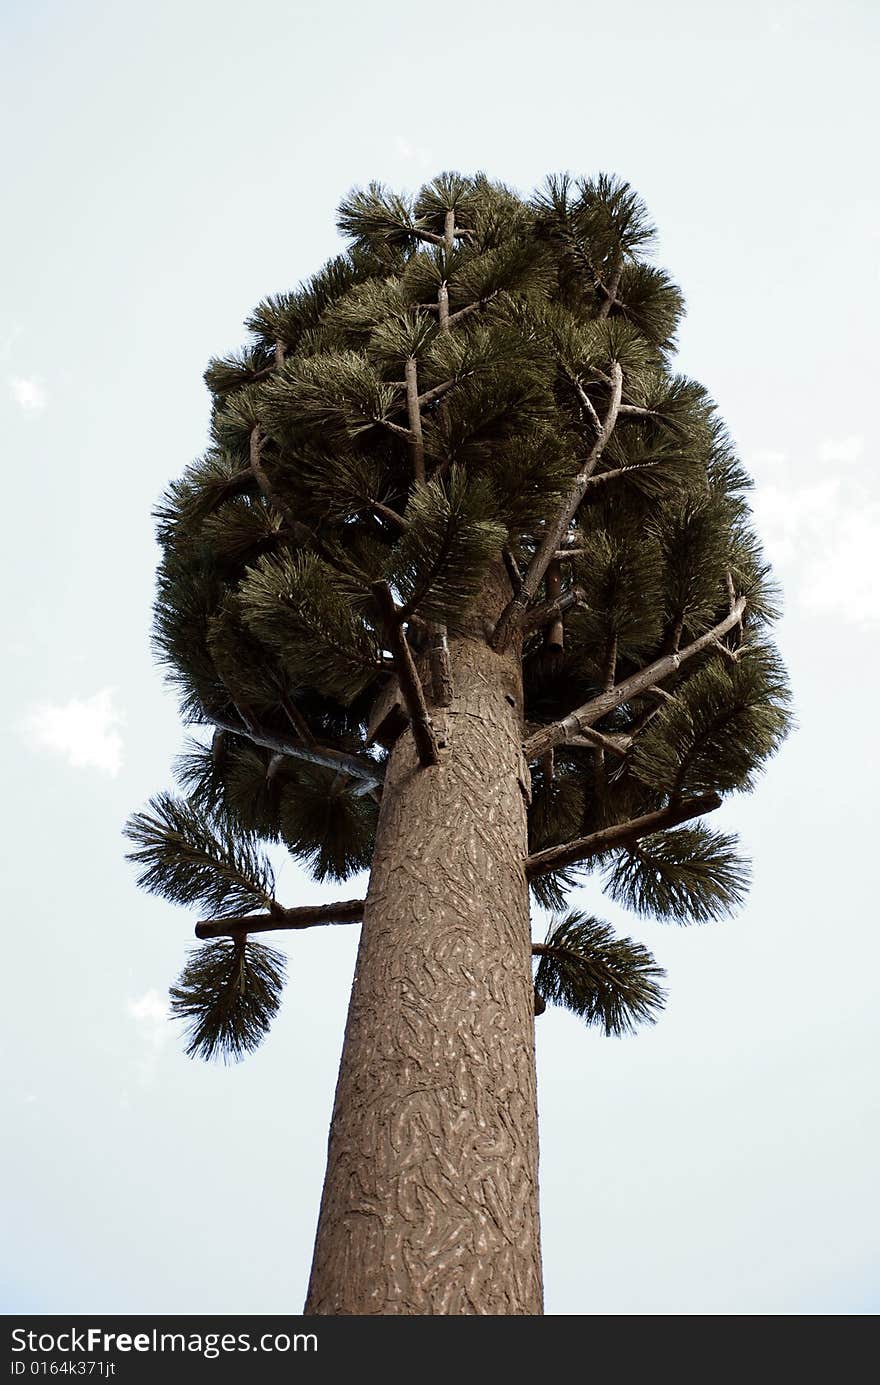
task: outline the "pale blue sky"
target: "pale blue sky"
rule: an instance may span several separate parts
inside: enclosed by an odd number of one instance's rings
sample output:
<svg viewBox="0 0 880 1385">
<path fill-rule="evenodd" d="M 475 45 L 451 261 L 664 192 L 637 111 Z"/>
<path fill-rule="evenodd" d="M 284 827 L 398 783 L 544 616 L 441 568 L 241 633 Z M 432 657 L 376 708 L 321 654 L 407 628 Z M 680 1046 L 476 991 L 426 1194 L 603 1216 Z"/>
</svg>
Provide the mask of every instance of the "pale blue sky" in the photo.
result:
<svg viewBox="0 0 880 1385">
<path fill-rule="evenodd" d="M 208 406 L 200 376 L 208 358 L 242 342 L 241 320 L 263 295 L 292 286 L 337 250 L 334 209 L 349 186 L 376 178 L 407 188 L 445 168 L 486 171 L 527 193 L 550 171 L 615 171 L 639 189 L 659 227 L 659 253 L 689 301 L 679 363 L 714 392 L 756 480 L 756 516 L 787 593 L 780 641 L 791 668 L 800 725 L 751 798 L 733 798 L 720 814 L 754 858 L 754 891 L 734 921 L 686 931 L 630 920 L 585 885 L 577 900 L 647 942 L 668 971 L 669 1009 L 655 1029 L 625 1041 L 606 1041 L 557 1010 L 537 1022 L 546 1306 L 550 1314 L 869 1313 L 878 1311 L 875 802 L 880 528 L 876 409 L 880 196 L 876 178 L 878 14 L 873 3 L 698 4 L 482 3 L 463 7 L 182 0 L 35 2 L 5 7 L 2 67 L 5 214 L 0 232 L 0 423 L 7 476 L 3 681 L 5 902 L 3 1309 L 37 1312 L 300 1312 L 308 1271 L 356 930 L 316 930 L 293 940 L 285 1006 L 266 1045 L 245 1064 L 226 1069 L 187 1061 L 160 1008 L 183 959 L 193 917 L 136 891 L 120 832 L 125 817 L 171 781 L 170 764 L 182 741 L 174 701 L 151 662 L 148 639 L 155 559 L 150 510 L 167 481 L 204 447 Z M 288 904 L 327 896 L 286 865 L 280 894 Z"/>
</svg>

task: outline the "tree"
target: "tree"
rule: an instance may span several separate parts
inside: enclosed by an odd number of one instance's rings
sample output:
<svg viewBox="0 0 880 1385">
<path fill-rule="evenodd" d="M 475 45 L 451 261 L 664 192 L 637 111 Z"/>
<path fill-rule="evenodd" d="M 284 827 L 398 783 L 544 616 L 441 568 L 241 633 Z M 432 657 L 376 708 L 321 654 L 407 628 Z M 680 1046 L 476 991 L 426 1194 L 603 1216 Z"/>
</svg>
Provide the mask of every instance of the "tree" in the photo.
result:
<svg viewBox="0 0 880 1385">
<path fill-rule="evenodd" d="M 251 345 L 207 367 L 213 410 L 209 450 L 171 486 L 157 513 L 162 550 L 155 627 L 156 650 L 180 690 L 185 721 L 214 729 L 210 744 L 194 741 L 179 762 L 180 796 L 162 794 L 126 826 L 145 888 L 206 913 L 171 1003 L 189 1025 L 190 1054 L 238 1058 L 261 1041 L 280 1002 L 284 960 L 259 933 L 362 921 L 306 1312 L 317 1314 L 540 1314 L 534 1015 L 556 1002 L 615 1036 L 655 1018 L 664 1001 L 660 970 L 646 948 L 565 902 L 584 871 L 598 871 L 609 894 L 639 914 L 680 922 L 716 920 L 742 901 L 749 873 L 732 837 L 705 824 L 726 793 L 747 789 L 786 731 L 790 693 L 769 633 L 776 601 L 745 501 L 749 482 L 706 390 L 671 369 L 682 295 L 647 256 L 654 233 L 639 197 L 621 180 L 554 178 L 530 201 L 482 176 L 442 174 L 409 201 L 376 184 L 348 196 L 338 216 L 350 246 L 298 290 L 265 300 L 250 318 Z M 287 909 L 277 901 L 264 843 L 282 843 L 322 881 L 371 870 L 366 899 Z M 546 941 L 532 945 L 528 892 L 553 915 Z"/>
</svg>

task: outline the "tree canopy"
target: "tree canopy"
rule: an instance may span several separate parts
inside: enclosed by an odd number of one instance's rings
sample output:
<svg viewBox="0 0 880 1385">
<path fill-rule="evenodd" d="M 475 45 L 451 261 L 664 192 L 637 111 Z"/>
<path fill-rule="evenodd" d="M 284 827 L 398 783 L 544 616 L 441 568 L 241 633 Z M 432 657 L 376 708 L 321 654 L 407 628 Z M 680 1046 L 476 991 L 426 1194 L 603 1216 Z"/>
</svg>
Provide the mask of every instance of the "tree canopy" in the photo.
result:
<svg viewBox="0 0 880 1385">
<path fill-rule="evenodd" d="M 789 725 L 787 678 L 770 636 L 778 601 L 748 510 L 749 479 L 706 389 L 673 369 L 682 293 L 651 257 L 655 231 L 638 196 L 620 179 L 553 177 L 530 199 L 484 177 L 448 173 L 406 198 L 375 184 L 344 199 L 337 223 L 349 246 L 298 289 L 265 299 L 249 318 L 250 344 L 205 370 L 213 402 L 209 448 L 169 488 L 156 514 L 162 551 L 155 616 L 155 649 L 179 691 L 185 721 L 214 729 L 210 745 L 194 739 L 177 764 L 181 795 L 160 795 L 127 825 L 142 884 L 175 902 L 200 905 L 208 923 L 172 997 L 176 1011 L 190 1022 L 190 1051 L 239 1055 L 260 1040 L 279 1002 L 284 959 L 252 938 L 256 931 L 358 917 L 356 902 L 316 911 L 282 908 L 262 844 L 281 843 L 319 880 L 342 881 L 370 866 L 386 758 L 403 726 L 410 725 L 425 766 L 438 754 L 438 711 L 448 701 L 446 643 L 476 607 L 489 570 L 503 562 L 512 589 L 508 608 L 485 636 L 497 648 L 522 647 L 524 757 L 531 766 L 528 875 L 536 902 L 556 912 L 546 942 L 537 946 L 536 1003 L 559 1002 L 615 1034 L 652 1015 L 662 1002 L 658 969 L 645 949 L 565 905 L 583 871 L 595 871 L 608 895 L 637 914 L 682 923 L 715 920 L 742 902 L 749 875 L 733 837 L 698 821 L 728 793 L 748 789 Z"/>
</svg>

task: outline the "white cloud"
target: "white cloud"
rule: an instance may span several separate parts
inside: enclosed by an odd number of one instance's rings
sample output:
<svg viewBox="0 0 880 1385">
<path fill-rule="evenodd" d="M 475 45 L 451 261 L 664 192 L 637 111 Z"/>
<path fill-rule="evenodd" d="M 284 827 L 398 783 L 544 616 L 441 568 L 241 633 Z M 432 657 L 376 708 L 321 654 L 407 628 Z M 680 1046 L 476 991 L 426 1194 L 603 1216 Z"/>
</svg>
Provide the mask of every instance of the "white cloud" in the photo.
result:
<svg viewBox="0 0 880 1385">
<path fill-rule="evenodd" d="M 37 412 L 46 408 L 48 401 L 48 397 L 44 386 L 37 379 L 20 377 L 9 377 L 8 384 L 12 395 L 19 407 L 26 412 Z"/>
<path fill-rule="evenodd" d="M 875 475 L 866 466 L 864 439 L 858 435 L 822 441 L 815 460 L 806 459 L 796 472 L 783 454 L 759 453 L 754 456 L 773 463 L 766 468 L 767 481 L 757 484 L 752 499 L 757 528 L 769 557 L 785 582 L 787 597 L 806 610 L 857 623 L 880 623 L 880 584 L 877 557 L 880 547 L 880 496 Z"/>
<path fill-rule="evenodd" d="M 169 1036 L 169 1027 L 168 1022 L 170 1013 L 167 999 L 154 989 L 150 989 L 139 998 L 127 1001 L 127 1012 L 135 1022 L 141 1038 L 153 1048 L 157 1049 L 163 1046 Z"/>
<path fill-rule="evenodd" d="M 106 688 L 83 700 L 73 699 L 63 705 L 42 704 L 33 708 L 26 718 L 23 729 L 26 740 L 34 748 L 47 749 L 63 755 L 71 766 L 96 768 L 114 776 L 120 771 L 123 758 L 123 741 L 118 727 L 124 724 L 124 715 L 115 705 L 115 688 Z"/>
<path fill-rule="evenodd" d="M 429 167 L 433 161 L 430 151 L 423 147 L 412 143 L 400 135 L 395 135 L 394 140 L 394 149 L 398 157 L 409 162 L 414 162 L 422 167 Z"/>
<path fill-rule="evenodd" d="M 864 449 L 864 440 L 862 436 L 853 435 L 844 438 L 836 439 L 827 439 L 821 442 L 819 456 L 822 463 L 840 463 L 847 465 L 857 462 L 862 456 Z"/>
<path fill-rule="evenodd" d="M 750 453 L 747 459 L 750 471 L 759 472 L 768 469 L 776 469 L 784 465 L 787 461 L 787 454 L 778 450 L 766 449 Z"/>
<path fill-rule="evenodd" d="M 875 506 L 843 515 L 836 520 L 834 539 L 819 552 L 805 577 L 802 595 L 804 603 L 809 609 L 836 615 L 852 621 L 867 623 L 880 622 L 880 579 L 878 575 L 877 555 L 880 550 L 880 506 Z"/>
<path fill-rule="evenodd" d="M 840 483 L 835 477 L 796 489 L 772 483 L 756 486 L 752 496 L 752 504 L 758 529 L 770 559 L 783 566 L 804 555 L 802 551 L 808 542 L 813 549 L 816 541 L 823 542 L 823 531 L 827 516 L 838 508 Z"/>
</svg>

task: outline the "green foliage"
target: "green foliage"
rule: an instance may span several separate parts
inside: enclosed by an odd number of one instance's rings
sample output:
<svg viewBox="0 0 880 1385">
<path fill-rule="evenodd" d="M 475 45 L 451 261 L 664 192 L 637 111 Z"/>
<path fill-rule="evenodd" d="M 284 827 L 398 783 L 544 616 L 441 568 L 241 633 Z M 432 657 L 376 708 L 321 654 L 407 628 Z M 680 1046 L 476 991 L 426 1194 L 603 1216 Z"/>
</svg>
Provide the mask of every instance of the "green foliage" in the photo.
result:
<svg viewBox="0 0 880 1385">
<path fill-rule="evenodd" d="M 587 605 L 582 617 L 582 637 L 601 652 L 612 638 L 617 641 L 620 654 L 640 654 L 656 644 L 662 629 L 663 607 L 663 565 L 659 545 L 648 538 L 627 533 L 620 534 L 597 528 L 584 541 L 584 551 L 574 564 L 574 573 L 587 594 Z"/>
<path fill-rule="evenodd" d="M 260 418 L 269 433 L 283 441 L 291 429 L 317 431 L 323 439 L 345 443 L 386 420 L 394 411 L 397 392 L 391 384 L 384 383 L 374 367 L 355 351 L 323 352 L 290 361 L 283 371 L 270 378 L 261 394 Z"/>
<path fill-rule="evenodd" d="M 374 635 L 353 612 L 345 596 L 338 589 L 333 569 L 313 553 L 261 557 L 249 570 L 239 589 L 242 617 L 248 628 L 277 654 L 295 684 L 305 686 L 350 702 L 375 675 L 379 666 L 379 652 Z"/>
<path fill-rule="evenodd" d="M 214 917 L 234 916 L 252 909 L 266 908 L 273 900 L 274 878 L 271 866 L 248 834 L 233 829 L 228 823 L 220 826 L 195 805 L 163 792 L 149 802 L 150 811 L 132 814 L 123 833 L 136 847 L 126 857 L 139 866 L 138 884 L 150 892 L 176 903 L 201 906 Z"/>
<path fill-rule="evenodd" d="M 334 775 L 333 771 L 301 763 L 293 770 L 288 764 L 280 804 L 280 833 L 291 852 L 302 859 L 316 879 L 341 881 L 369 867 L 373 851 L 378 804 L 368 795 L 356 795 L 351 791 L 355 786 L 342 775 Z"/>
<path fill-rule="evenodd" d="M 241 461 L 234 455 L 221 449 L 210 449 L 206 455 L 186 468 L 181 478 L 172 482 L 154 511 L 157 527 L 157 538 L 166 550 L 176 544 L 184 543 L 196 533 L 202 521 L 225 501 L 243 493 L 256 484 L 250 473 L 243 477 Z"/>
<path fill-rule="evenodd" d="M 359 283 L 377 273 L 381 264 L 373 254 L 362 251 L 337 256 L 296 291 L 272 296 L 260 304 L 245 325 L 261 339 L 265 347 L 273 349 L 276 342 L 280 341 L 288 351 L 301 351 L 319 329 L 325 317 L 339 299 L 356 288 Z"/>
<path fill-rule="evenodd" d="M 228 692 L 219 675 L 207 647 L 207 636 L 212 614 L 224 597 L 224 588 L 220 576 L 208 556 L 191 557 L 184 547 L 183 552 L 167 547 L 157 575 L 157 592 L 154 609 L 153 648 L 160 662 L 165 666 L 169 679 L 179 690 L 184 717 L 188 720 L 200 720 L 204 708 L 223 706 L 228 702 Z"/>
<path fill-rule="evenodd" d="M 524 713 L 531 728 L 559 721 L 610 686 L 711 631 L 739 597 L 747 602 L 741 623 L 646 692 L 600 719 L 597 730 L 625 738 L 602 754 L 589 745 L 557 747 L 554 766 L 535 765 L 528 836 L 533 852 L 665 806 L 686 793 L 747 788 L 786 733 L 790 698 L 783 669 L 765 636 L 779 603 L 744 497 L 750 482 L 706 390 L 670 368 L 683 297 L 667 273 L 648 261 L 654 228 L 637 194 L 619 178 L 556 176 L 532 200 L 484 176 L 449 171 L 405 198 L 375 183 L 343 200 L 338 223 L 350 246 L 304 283 L 261 302 L 248 321 L 250 344 L 209 364 L 204 378 L 213 399 L 209 447 L 168 489 L 155 514 L 162 553 L 155 607 L 155 648 L 179 691 L 186 720 L 228 723 L 210 747 L 191 744 L 177 767 L 188 802 L 163 796 L 131 822 L 144 884 L 167 897 L 217 910 L 263 907 L 272 887 L 256 843 L 281 841 L 321 879 L 341 879 L 370 865 L 378 807 L 350 779 L 272 747 L 375 755 L 366 738 L 377 695 L 395 669 L 372 586 L 389 583 L 421 668 L 430 623 L 472 632 L 491 570 L 507 567 L 512 593 L 562 508 L 586 462 L 596 467 L 559 543 L 573 549 L 534 594 L 534 605 L 578 585 L 583 595 L 564 613 L 562 646 L 535 624 L 523 640 Z M 728 837 L 685 826 L 639 842 L 628 852 L 597 858 L 613 896 L 640 913 L 662 918 L 714 919 L 741 901 L 747 877 Z M 588 1019 L 618 1033 L 657 1008 L 659 994 L 649 958 L 593 920 L 569 915 L 554 933 L 565 966 L 543 959 L 538 977 Z M 209 992 L 232 996 L 247 957 L 224 944 L 190 975 L 195 1015 L 209 1013 Z M 532 897 L 559 912 L 580 872 L 576 865 L 532 880 Z M 622 407 L 597 462 L 593 449 L 610 411 L 618 368 L 622 373 Z M 224 1049 L 223 1003 L 205 1033 Z M 411 419 L 413 362 L 421 428 Z M 434 683 L 425 677 L 429 714 Z"/>
<path fill-rule="evenodd" d="M 275 365 L 275 353 L 260 342 L 224 358 L 213 358 L 204 372 L 205 383 L 214 396 L 221 396 L 239 389 L 245 385 L 254 383 L 268 372 Z"/>
<path fill-rule="evenodd" d="M 552 922 L 544 944 L 548 951 L 541 955 L 535 976 L 535 989 L 545 1002 L 562 1005 L 592 1025 L 600 1026 L 607 1036 L 619 1036 L 633 1031 L 639 1023 L 654 1021 L 665 1000 L 665 994 L 658 981 L 664 974 L 646 948 L 628 938 L 618 939 L 608 924 L 573 910 L 561 919 Z"/>
<path fill-rule="evenodd" d="M 229 733 L 217 728 L 209 746 L 189 737 L 183 750 L 174 760 L 174 775 L 190 804 L 194 808 L 207 819 L 214 819 L 225 812 L 225 787 L 224 770 L 235 739 Z"/>
<path fill-rule="evenodd" d="M 681 620 L 686 633 L 698 631 L 710 624 L 724 596 L 724 584 L 729 567 L 728 518 L 724 499 L 705 493 L 701 496 L 686 496 L 663 507 L 651 528 L 652 536 L 658 544 L 665 560 L 665 584 L 667 613 L 671 624 Z"/>
<path fill-rule="evenodd" d="M 711 921 L 725 916 L 742 904 L 748 888 L 750 875 L 749 863 L 737 855 L 737 839 L 733 836 L 712 831 L 701 824 L 691 825 L 645 837 L 618 855 L 605 876 L 605 887 L 614 900 L 639 914 L 683 923 Z"/>
<path fill-rule="evenodd" d="M 251 941 L 224 939 L 203 944 L 190 950 L 189 958 L 177 983 L 170 991 L 172 1016 L 188 1022 L 187 1054 L 192 1058 L 238 1060 L 259 1046 L 265 1036 L 278 1009 L 285 976 L 285 959 L 279 951 Z"/>
<path fill-rule="evenodd" d="M 446 479 L 435 478 L 425 484 L 414 486 L 407 507 L 407 528 L 393 552 L 391 579 L 407 612 L 416 612 L 426 619 L 454 624 L 479 592 L 486 568 L 507 538 L 506 529 L 494 519 L 496 504 L 490 488 L 478 478 L 470 481 L 464 471 L 454 466 Z"/>
<path fill-rule="evenodd" d="M 626 319 L 657 347 L 667 351 L 674 346 L 677 327 L 683 314 L 684 306 L 682 293 L 663 270 L 643 262 L 629 262 L 624 265 L 618 290 L 618 297 L 623 305 Z"/>
<path fill-rule="evenodd" d="M 543 766 L 537 766 L 532 775 L 532 801 L 529 816 L 529 852 L 534 853 L 580 836 L 584 815 L 587 786 L 581 767 L 575 764 L 562 764 L 560 755 L 554 755 L 554 774 L 550 777 Z"/>
<path fill-rule="evenodd" d="M 408 248 L 416 239 L 416 229 L 424 223 L 414 218 L 411 204 L 405 199 L 387 189 L 380 183 L 373 181 L 366 190 L 355 189 L 341 202 L 337 216 L 337 226 L 341 233 L 351 237 L 362 246 L 372 249 L 379 243 L 391 247 Z"/>
<path fill-rule="evenodd" d="M 672 793 L 750 789 L 763 762 L 776 751 L 790 728 L 790 691 L 778 654 L 771 646 L 750 648 L 735 664 L 717 654 L 678 686 L 674 700 L 666 704 L 635 744 L 631 761 L 633 772 L 645 783 Z"/>
<path fill-rule="evenodd" d="M 213 554 L 217 563 L 235 567 L 259 556 L 261 552 L 274 548 L 282 539 L 283 519 L 279 514 L 270 510 L 261 497 L 242 497 L 234 497 L 217 512 L 206 517 L 201 527 L 201 538 Z"/>
</svg>

